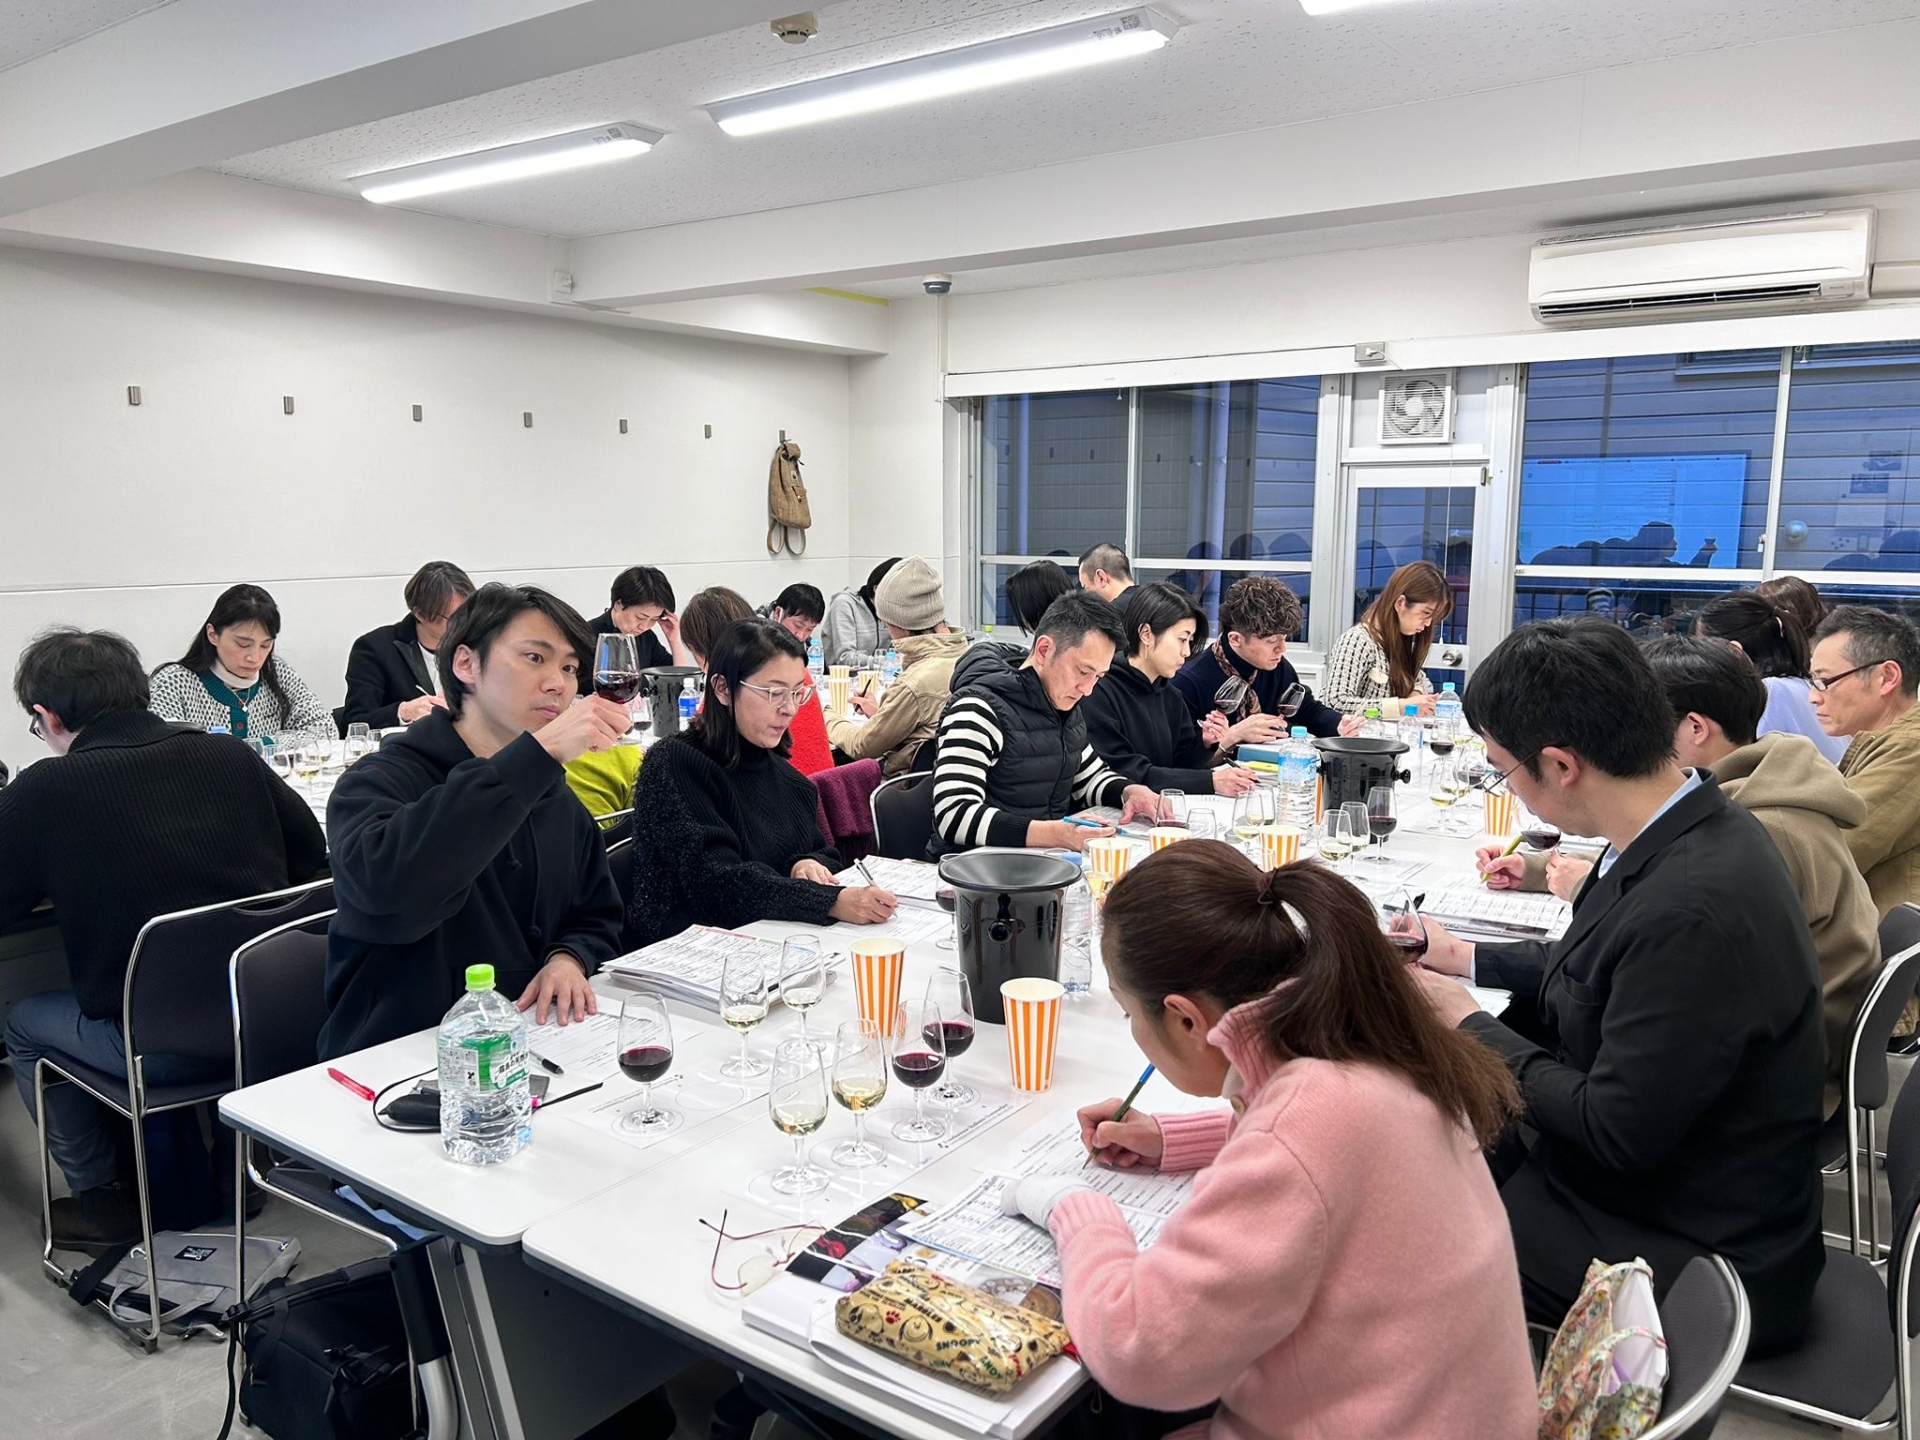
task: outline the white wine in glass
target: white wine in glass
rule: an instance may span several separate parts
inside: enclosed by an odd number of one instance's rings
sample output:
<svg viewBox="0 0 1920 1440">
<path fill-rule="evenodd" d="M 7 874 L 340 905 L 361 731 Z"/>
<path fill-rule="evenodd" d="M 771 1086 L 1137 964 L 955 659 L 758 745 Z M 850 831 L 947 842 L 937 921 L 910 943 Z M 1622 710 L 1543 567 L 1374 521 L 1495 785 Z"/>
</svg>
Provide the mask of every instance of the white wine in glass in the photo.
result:
<svg viewBox="0 0 1920 1440">
<path fill-rule="evenodd" d="M 808 1024 L 808 1012 L 825 998 L 826 975 L 819 937 L 811 935 L 797 935 L 783 940 L 780 967 L 780 992 L 783 1003 L 801 1016 L 801 1040 L 811 1040 Z"/>
<path fill-rule="evenodd" d="M 730 955 L 723 966 L 720 988 L 720 1019 L 741 1034 L 741 1052 L 720 1066 L 720 1074 L 733 1079 L 756 1078 L 769 1072 L 767 1063 L 753 1057 L 749 1048 L 750 1032 L 766 1019 L 770 1002 L 770 983 L 765 963 L 758 952 Z"/>
<path fill-rule="evenodd" d="M 774 1190 L 789 1196 L 816 1193 L 832 1182 L 829 1173 L 810 1164 L 804 1154 L 804 1139 L 824 1126 L 828 1110 L 828 1088 L 819 1050 L 807 1042 L 788 1041 L 776 1046 L 768 1099 L 770 1117 L 776 1128 L 794 1140 L 794 1162 L 773 1173 L 769 1182 Z"/>
<path fill-rule="evenodd" d="M 828 1156 L 835 1165 L 849 1169 L 861 1169 L 885 1162 L 887 1152 L 866 1139 L 865 1114 L 879 1105 L 888 1091 L 887 1032 L 874 1021 L 857 1019 L 843 1022 L 836 1031 L 832 1083 L 833 1098 L 854 1115 L 855 1138 L 836 1145 Z"/>
</svg>

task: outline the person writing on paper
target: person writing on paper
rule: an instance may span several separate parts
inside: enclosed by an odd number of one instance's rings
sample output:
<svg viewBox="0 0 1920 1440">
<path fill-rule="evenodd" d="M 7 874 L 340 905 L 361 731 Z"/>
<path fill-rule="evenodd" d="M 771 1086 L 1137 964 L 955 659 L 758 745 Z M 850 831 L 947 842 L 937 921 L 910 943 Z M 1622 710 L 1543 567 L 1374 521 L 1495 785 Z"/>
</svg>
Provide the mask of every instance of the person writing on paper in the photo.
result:
<svg viewBox="0 0 1920 1440">
<path fill-rule="evenodd" d="M 1318 700 L 1303 686 L 1304 697 L 1291 721 L 1279 714 L 1279 701 L 1298 681 L 1297 671 L 1284 657 L 1289 638 L 1300 630 L 1304 618 L 1299 599 L 1289 587 L 1271 576 L 1255 575 L 1234 582 L 1219 605 L 1222 638 L 1193 655 L 1172 678 L 1172 686 L 1185 702 L 1206 741 L 1226 753 L 1243 742 L 1266 743 L 1286 736 L 1294 723 L 1318 737 L 1357 734 L 1361 716 L 1347 716 Z M 1221 708 L 1223 692 L 1230 686 L 1239 692 L 1227 711 Z"/>
<path fill-rule="evenodd" d="M 626 707 L 590 694 L 577 700 L 580 671 L 592 665 L 593 637 L 577 611 L 542 589 L 493 583 L 483 586 L 454 614 L 437 654 L 446 702 L 350 768 L 334 788 L 327 807 L 337 910 L 330 923 L 319 1058 L 331 1058 L 435 1025 L 463 991 L 467 965 L 493 964 L 499 989 L 540 1024 L 553 1012 L 563 1024 L 597 1011 L 588 976 L 619 950 L 620 906 L 599 828 L 565 785 L 565 765 L 581 753 L 615 745 L 629 725 Z"/>
<path fill-rule="evenodd" d="M 682 635 L 692 665 L 705 669 L 721 635 L 736 621 L 756 618 L 752 608 L 740 593 L 718 585 L 700 591 L 688 603 L 683 616 Z M 816 691 L 809 696 L 789 722 L 785 759 L 805 777 L 832 768 L 835 763 L 827 733 L 825 714 Z M 792 626 L 782 624 L 792 634 Z"/>
<path fill-rule="evenodd" d="M 884 889 L 836 886 L 832 870 L 840 862 L 818 828 L 816 787 L 785 759 L 792 717 L 814 698 L 804 649 L 785 628 L 771 621 L 747 619 L 721 630 L 708 655 L 706 701 L 690 728 L 657 743 L 648 753 L 635 792 L 632 899 L 627 912 L 629 940 L 641 947 L 697 924 L 734 928 L 760 920 L 786 920 L 818 925 L 837 920 L 858 924 L 882 923 L 894 914 L 896 898 Z"/>
<path fill-rule="evenodd" d="M 1357 623 L 1342 634 L 1329 652 L 1322 682 L 1322 698 L 1328 706 L 1349 714 L 1363 714 L 1369 707 L 1379 707 L 1385 715 L 1400 717 L 1406 704 L 1415 704 L 1423 717 L 1434 712 L 1434 686 L 1423 668 L 1436 633 L 1453 612 L 1453 595 L 1444 573 L 1429 561 L 1417 561 L 1397 568 Z"/>
<path fill-rule="evenodd" d="M 1082 1138 L 1103 1165 L 1197 1172 L 1190 1197 L 1143 1251 L 1116 1205 L 1075 1176 L 1039 1175 L 1007 1187 L 1007 1208 L 1048 1228 L 1060 1248 L 1065 1321 L 1091 1374 L 1114 1399 L 1165 1414 L 1166 1430 L 1199 1419 L 1216 1440 L 1302 1435 L 1407 1440 L 1533 1440 L 1539 1417 L 1511 1234 L 1483 1153 L 1519 1110 L 1518 1088 L 1491 1051 L 1435 1019 L 1403 959 L 1382 937 L 1372 903 L 1350 883 L 1309 861 L 1264 872 L 1226 843 L 1198 838 L 1148 856 L 1112 887 L 1103 910 L 1102 949 L 1114 998 L 1129 1016 L 1134 1041 L 1165 1079 L 1187 1094 L 1227 1096 L 1233 1107 L 1156 1116 L 1106 1101 L 1079 1110 Z"/>
<path fill-rule="evenodd" d="M 1723 1255 L 1739 1274 L 1752 1304 L 1754 1353 L 1790 1348 L 1804 1332 L 1823 1259 L 1818 1151 L 1825 1058 L 1817 958 L 1792 878 L 1766 828 L 1728 797 L 1707 767 L 1681 768 L 1669 698 L 1641 650 L 1619 626 L 1586 616 L 1525 624 L 1484 658 L 1465 695 L 1465 710 L 1502 782 L 1535 814 L 1567 833 L 1604 837 L 1609 847 L 1575 902 L 1570 926 L 1559 941 L 1469 945 L 1429 920 L 1423 982 L 1438 1016 L 1465 1028 L 1507 1060 L 1526 1096 L 1527 1143 L 1511 1137 L 1490 1159 L 1512 1224 L 1529 1318 L 1557 1326 L 1595 1256 L 1648 1259 L 1660 1294 L 1695 1255 Z M 1513 1005 L 1500 1020 L 1483 1013 L 1451 976 L 1514 991 Z"/>
<path fill-rule="evenodd" d="M 915 556 L 901 560 L 879 584 L 874 599 L 875 610 L 905 667 L 879 698 L 857 689 L 849 695 L 849 706 L 866 719 L 864 725 L 838 713 L 827 720 L 827 735 L 834 748 L 850 761 L 870 758 L 879 761 L 887 777 L 910 771 L 923 745 L 932 738 L 949 692 L 953 667 L 967 648 L 967 636 L 947 627 L 940 576 L 925 559 Z"/>
<path fill-rule="evenodd" d="M 1121 607 L 1128 643 L 1084 701 L 1089 739 L 1097 755 L 1117 772 L 1156 791 L 1170 788 L 1201 794 L 1239 795 L 1255 786 L 1254 772 L 1238 766 L 1212 767 L 1212 754 L 1186 706 L 1168 683 L 1188 658 L 1193 644 L 1205 642 L 1206 618 L 1189 593 L 1165 581 L 1129 587 Z"/>
<path fill-rule="evenodd" d="M 981 846 L 1029 846 L 1081 850 L 1088 838 L 1113 833 L 1109 827 L 1075 823 L 1064 818 L 1076 809 L 1104 804 L 1123 807 L 1122 821 L 1157 813 L 1157 793 L 1113 770 L 1094 753 L 1080 704 L 1111 665 L 1125 637 L 1119 616 L 1108 603 L 1085 591 L 1068 591 L 1052 602 L 1039 622 L 1032 651 L 1016 667 L 1006 647 L 988 644 L 968 648 L 952 671 L 952 694 L 937 726 L 932 803 L 934 824 L 927 858 Z"/>
<path fill-rule="evenodd" d="M 423 565 L 407 582 L 403 593 L 408 612 L 399 622 L 370 631 L 356 639 L 348 655 L 345 678 L 346 696 L 339 716 L 342 727 L 362 722 L 377 730 L 406 725 L 446 703 L 440 689 L 436 652 L 452 615 L 474 593 L 475 585 L 465 571 L 450 561 L 436 560 Z"/>
</svg>

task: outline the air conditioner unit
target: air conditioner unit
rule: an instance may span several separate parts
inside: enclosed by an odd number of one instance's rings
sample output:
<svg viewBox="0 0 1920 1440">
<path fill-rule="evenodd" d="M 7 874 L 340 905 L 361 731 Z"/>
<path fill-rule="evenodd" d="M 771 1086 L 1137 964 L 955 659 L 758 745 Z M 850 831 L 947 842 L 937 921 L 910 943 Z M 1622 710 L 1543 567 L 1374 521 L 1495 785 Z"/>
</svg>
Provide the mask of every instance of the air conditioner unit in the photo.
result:
<svg viewBox="0 0 1920 1440">
<path fill-rule="evenodd" d="M 1872 209 L 1814 212 L 1549 237 L 1532 247 L 1528 294 L 1534 317 L 1546 323 L 1593 322 L 1681 312 L 1777 310 L 1863 301 L 1868 298 L 1875 214 Z"/>
</svg>

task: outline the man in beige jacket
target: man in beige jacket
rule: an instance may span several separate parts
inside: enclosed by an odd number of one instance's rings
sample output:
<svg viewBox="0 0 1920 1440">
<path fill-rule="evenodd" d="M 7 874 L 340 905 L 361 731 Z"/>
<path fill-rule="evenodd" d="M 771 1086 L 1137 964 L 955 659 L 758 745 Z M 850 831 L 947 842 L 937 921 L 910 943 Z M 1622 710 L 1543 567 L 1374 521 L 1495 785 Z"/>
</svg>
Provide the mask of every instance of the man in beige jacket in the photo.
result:
<svg viewBox="0 0 1920 1440">
<path fill-rule="evenodd" d="M 953 666 L 967 647 L 966 635 L 946 627 L 941 578 L 926 560 L 916 555 L 898 562 L 874 590 L 874 610 L 902 659 L 903 670 L 878 698 L 866 693 L 851 695 L 849 705 L 866 719 L 862 723 L 845 714 L 829 714 L 827 726 L 830 743 L 849 759 L 875 758 L 889 777 L 909 771 L 922 744 L 932 739 L 949 693 Z"/>
<path fill-rule="evenodd" d="M 1760 822 L 1781 854 L 1805 914 L 1818 959 L 1827 1052 L 1826 1114 L 1837 1109 L 1852 1024 L 1880 966 L 1879 913 L 1848 847 L 1869 810 L 1808 738 L 1786 731 L 1755 737 L 1768 694 L 1754 666 L 1736 647 L 1711 639 L 1670 637 L 1650 643 L 1645 652 L 1676 716 L 1675 754 L 1681 766 L 1710 771 L 1726 796 Z M 1557 862 L 1548 878 L 1550 888 L 1570 898 L 1587 867 L 1576 862 Z M 1490 883 L 1501 887 L 1517 869 L 1511 859 L 1489 867 Z M 1540 861 L 1526 867 L 1526 888 L 1539 888 Z"/>
</svg>

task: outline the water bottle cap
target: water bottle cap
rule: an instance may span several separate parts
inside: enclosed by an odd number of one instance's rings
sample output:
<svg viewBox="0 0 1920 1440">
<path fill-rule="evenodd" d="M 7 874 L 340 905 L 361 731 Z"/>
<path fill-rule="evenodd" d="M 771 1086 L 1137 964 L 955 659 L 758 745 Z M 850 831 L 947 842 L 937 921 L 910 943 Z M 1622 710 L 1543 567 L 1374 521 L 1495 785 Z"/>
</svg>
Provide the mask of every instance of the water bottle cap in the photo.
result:
<svg viewBox="0 0 1920 1440">
<path fill-rule="evenodd" d="M 489 964 L 475 964 L 467 967 L 465 972 L 466 986 L 470 993 L 494 989 L 495 979 L 494 967 Z"/>
<path fill-rule="evenodd" d="M 1418 704 L 1411 704 L 1404 705 L 1404 714 L 1408 717 L 1417 717 L 1418 713 Z"/>
<path fill-rule="evenodd" d="M 1442 688 L 1442 692 L 1450 694 L 1456 692 L 1456 686 L 1454 681 L 1443 682 Z"/>
<path fill-rule="evenodd" d="M 1291 738 L 1298 739 L 1303 739 L 1307 738 L 1308 734 L 1306 727 L 1300 726 L 1293 726 L 1290 731 Z"/>
</svg>

